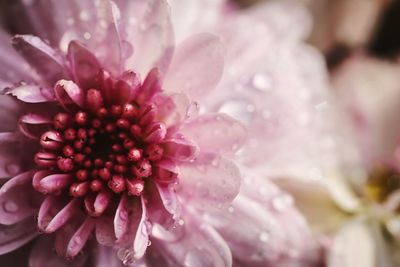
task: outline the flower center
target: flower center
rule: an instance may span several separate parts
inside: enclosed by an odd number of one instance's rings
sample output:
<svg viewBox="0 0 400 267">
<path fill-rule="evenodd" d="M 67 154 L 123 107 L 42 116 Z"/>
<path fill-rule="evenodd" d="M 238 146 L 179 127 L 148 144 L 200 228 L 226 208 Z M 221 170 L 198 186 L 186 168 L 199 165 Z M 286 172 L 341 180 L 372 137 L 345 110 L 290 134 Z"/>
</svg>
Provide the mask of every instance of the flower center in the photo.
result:
<svg viewBox="0 0 400 267">
<path fill-rule="evenodd" d="M 389 196 L 392 193 L 400 188 L 400 174 L 394 169 L 388 166 L 378 165 L 371 172 L 368 178 L 366 185 L 364 189 L 364 196 L 369 200 L 375 202 L 384 202 Z"/>
<path fill-rule="evenodd" d="M 35 161 L 38 166 L 62 174 L 70 174 L 70 179 L 66 188 L 70 196 L 74 198 L 86 197 L 99 192 L 106 192 L 111 195 L 125 192 L 132 196 L 140 196 L 144 189 L 144 180 L 153 174 L 153 163 L 162 159 L 164 150 L 159 143 L 165 136 L 165 129 L 162 124 L 155 121 L 151 106 L 140 106 L 133 101 L 122 105 L 111 105 L 107 107 L 102 104 L 102 96 L 99 90 L 89 89 L 86 102 L 90 103 L 88 111 L 82 110 L 71 113 L 61 112 L 55 115 L 53 122 L 53 129 L 44 133 L 40 138 L 41 150 L 35 154 Z"/>
</svg>

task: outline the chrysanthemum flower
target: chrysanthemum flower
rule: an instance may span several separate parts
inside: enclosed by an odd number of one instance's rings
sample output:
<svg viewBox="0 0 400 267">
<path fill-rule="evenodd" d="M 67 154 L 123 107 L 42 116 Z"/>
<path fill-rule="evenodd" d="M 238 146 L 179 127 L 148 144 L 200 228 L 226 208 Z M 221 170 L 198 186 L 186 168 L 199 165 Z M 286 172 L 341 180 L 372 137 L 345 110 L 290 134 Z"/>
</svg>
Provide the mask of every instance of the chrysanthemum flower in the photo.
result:
<svg viewBox="0 0 400 267">
<path fill-rule="evenodd" d="M 346 61 L 333 73 L 332 79 L 337 99 L 331 100 L 342 114 L 337 116 L 338 120 L 331 120 L 327 123 L 340 128 L 340 132 L 333 132 L 335 149 L 329 153 L 329 158 L 337 163 L 332 165 L 325 159 L 316 163 L 316 168 L 323 170 L 323 176 L 312 179 L 303 174 L 304 181 L 290 179 L 283 180 L 279 183 L 294 195 L 301 210 L 305 213 L 315 232 L 324 236 L 326 243 L 326 265 L 330 267 L 348 267 L 352 266 L 369 267 L 393 267 L 399 265 L 399 193 L 400 185 L 397 150 L 400 132 L 398 124 L 400 81 L 399 77 L 400 69 L 397 63 L 379 60 L 360 54 L 356 54 Z"/>
<path fill-rule="evenodd" d="M 3 160 L 2 176 L 6 181 L 0 192 L 0 222 L 6 234 L 0 246 L 2 254 L 15 249 L 38 235 L 37 226 L 43 234 L 35 243 L 30 256 L 30 266 L 37 267 L 51 261 L 53 266 L 66 266 L 63 257 L 71 258 L 74 265 L 117 266 L 122 263 L 137 266 L 314 266 L 320 262 L 318 244 L 313 240 L 304 219 L 293 206 L 292 198 L 266 180 L 261 172 L 266 151 L 264 130 L 270 126 L 265 100 L 269 88 L 281 88 L 268 80 L 271 64 L 265 64 L 265 56 L 273 53 L 263 46 L 274 40 L 273 47 L 282 47 L 278 58 L 299 45 L 307 30 L 293 26 L 300 21 L 309 27 L 309 15 L 291 4 L 274 4 L 248 11 L 240 16 L 222 1 L 171 1 L 174 21 L 171 22 L 169 5 L 163 0 L 144 1 L 69 1 L 32 1 L 9 4 L 6 16 L 12 18 L 23 11 L 27 14 L 19 20 L 9 19 L 6 23 L 13 32 L 34 34 L 13 36 L 13 48 L 8 45 L 8 35 L 1 33 L 2 54 L 0 58 L 7 69 L 1 69 L 0 82 L 4 89 L 2 125 Z M 233 114 L 250 128 L 253 142 L 248 142 L 243 150 L 239 151 L 245 141 L 246 133 L 244 125 L 221 112 Z M 243 190 L 233 202 L 239 191 L 240 175 L 232 157 L 243 167 Z M 285 111 L 286 106 L 276 108 L 272 100 L 266 104 L 272 112 Z M 226 46 L 228 70 L 223 75 L 224 51 L 222 43 Z M 273 99 L 290 100 L 290 93 L 273 95 Z M 189 36 L 199 31 L 210 31 L 222 36 L 222 42 L 215 35 L 201 33 Z M 284 70 L 294 62 L 286 60 L 277 69 Z M 85 246 L 95 248 L 81 256 L 77 255 Z M 223 76 L 218 92 L 211 92 Z M 247 96 L 243 85 L 254 88 Z M 258 114 L 254 120 L 247 115 L 253 114 L 255 107 Z M 50 252 L 53 245 L 60 258 Z M 179 46 L 174 45 L 174 28 Z M 253 140 L 263 141 L 258 149 Z M 256 31 L 245 31 L 253 26 Z"/>
</svg>

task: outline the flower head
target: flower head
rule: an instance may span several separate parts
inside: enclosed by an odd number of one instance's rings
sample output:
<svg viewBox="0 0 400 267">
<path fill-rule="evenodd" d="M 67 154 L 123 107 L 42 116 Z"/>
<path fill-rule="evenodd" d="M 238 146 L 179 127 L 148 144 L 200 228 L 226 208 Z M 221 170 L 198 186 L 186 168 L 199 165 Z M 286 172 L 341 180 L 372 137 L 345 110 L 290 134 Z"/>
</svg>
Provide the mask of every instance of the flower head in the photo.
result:
<svg viewBox="0 0 400 267">
<path fill-rule="evenodd" d="M 48 253 L 53 245 L 60 256 L 72 258 L 77 265 L 87 263 L 88 252 L 76 257 L 87 245 L 98 249 L 89 250 L 95 264 L 118 265 L 120 259 L 127 265 L 172 266 L 230 266 L 235 265 L 258 266 L 313 266 L 319 263 L 320 251 L 303 218 L 293 205 L 293 199 L 265 179 L 265 156 L 278 152 L 270 148 L 280 135 L 279 129 L 271 135 L 269 131 L 274 122 L 268 116 L 266 105 L 273 111 L 292 111 L 292 91 L 275 90 L 270 99 L 266 94 L 286 78 L 285 67 L 296 66 L 287 83 L 282 83 L 282 89 L 298 82 L 297 62 L 286 56 L 288 51 L 308 51 L 300 45 L 309 25 L 308 14 L 290 3 L 282 4 L 275 3 L 250 10 L 241 15 L 221 1 L 170 1 L 175 20 L 171 22 L 169 5 L 163 0 L 144 1 L 73 1 L 52 6 L 44 1 L 24 3 L 34 14 L 32 35 L 18 35 L 13 38 L 13 46 L 35 71 L 26 67 L 20 57 L 7 46 L 14 68 L 0 80 L 6 88 L 1 100 L 9 106 L 3 136 L 4 144 L 18 144 L 0 195 L 4 209 L 0 209 L 0 223 L 12 232 L 11 237 L 20 236 L 23 223 L 28 224 L 25 236 L 2 250 L 11 251 L 36 236 L 35 225 L 44 233 L 36 243 L 31 255 L 31 266 L 42 266 L 47 257 L 58 263 L 64 260 Z M 244 125 L 222 112 L 235 116 L 250 127 L 252 140 L 241 150 L 247 135 Z M 26 25 L 11 20 L 12 28 L 24 33 Z M 199 29 L 221 34 L 222 39 L 203 33 L 190 36 Z M 273 53 L 264 47 L 271 40 L 280 53 Z M 241 175 L 232 158 L 241 165 L 243 177 L 242 190 L 239 195 Z M 230 68 L 223 73 L 224 51 Z M 306 27 L 292 27 L 297 19 L 305 23 Z M 292 21 L 283 15 L 288 10 L 295 14 Z M 43 30 L 41 17 L 51 21 Z M 212 90 L 223 75 L 218 92 Z M 179 44 L 174 46 L 173 28 Z M 276 81 L 270 84 L 269 72 Z M 188 10 L 196 11 L 187 17 Z M 269 64 L 276 61 L 282 65 Z M 187 24 L 178 20 L 187 19 Z"/>
</svg>

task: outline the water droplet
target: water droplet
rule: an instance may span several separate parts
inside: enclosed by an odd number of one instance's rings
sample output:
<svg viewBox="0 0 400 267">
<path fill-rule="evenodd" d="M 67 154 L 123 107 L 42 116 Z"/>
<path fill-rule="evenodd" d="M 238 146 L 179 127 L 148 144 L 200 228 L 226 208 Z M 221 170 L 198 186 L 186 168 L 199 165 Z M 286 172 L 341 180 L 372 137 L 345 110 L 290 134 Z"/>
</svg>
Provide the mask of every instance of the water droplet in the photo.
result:
<svg viewBox="0 0 400 267">
<path fill-rule="evenodd" d="M 184 220 L 180 219 L 178 222 L 179 225 L 182 226 L 185 224 Z"/>
<path fill-rule="evenodd" d="M 293 204 L 293 198 L 289 195 L 285 194 L 280 196 L 275 197 L 272 201 L 272 206 L 273 206 L 275 210 L 282 212 L 282 211 L 287 210 L 285 209 Z"/>
<path fill-rule="evenodd" d="M 82 21 L 86 21 L 89 20 L 90 17 L 88 12 L 84 10 L 80 12 L 79 17 Z"/>
<path fill-rule="evenodd" d="M 241 121 L 246 123 L 250 123 L 253 119 L 256 108 L 251 102 L 241 99 L 233 99 L 225 102 L 221 105 L 218 111 L 222 113 L 225 113 Z"/>
<path fill-rule="evenodd" d="M 264 232 L 261 233 L 259 237 L 259 240 L 265 243 L 269 241 L 270 237 L 270 234 L 269 233 L 264 231 Z"/>
<path fill-rule="evenodd" d="M 149 240 L 148 239 L 147 246 L 151 246 L 152 242 Z"/>
<path fill-rule="evenodd" d="M 122 210 L 119 214 L 119 216 L 122 220 L 126 221 L 128 218 L 128 212 L 126 210 Z"/>
<path fill-rule="evenodd" d="M 254 88 L 264 92 L 270 90 L 272 85 L 272 82 L 270 77 L 266 74 L 257 74 L 253 76 L 252 80 L 252 84 Z"/>
<path fill-rule="evenodd" d="M 19 206 L 13 201 L 7 201 L 3 203 L 3 207 L 6 212 L 8 212 L 13 213 L 18 211 L 19 210 Z"/>
<path fill-rule="evenodd" d="M 89 32 L 85 32 L 83 35 L 83 36 L 85 40 L 89 40 L 91 38 L 91 34 Z"/>
<path fill-rule="evenodd" d="M 5 167 L 6 172 L 11 175 L 15 175 L 21 171 L 21 169 L 19 165 L 20 164 L 15 163 L 11 162 L 13 163 L 7 163 Z"/>
<path fill-rule="evenodd" d="M 211 166 L 217 167 L 218 167 L 218 166 L 220 162 L 220 160 L 217 156 L 216 158 L 212 160 L 211 164 L 213 165 Z"/>
</svg>

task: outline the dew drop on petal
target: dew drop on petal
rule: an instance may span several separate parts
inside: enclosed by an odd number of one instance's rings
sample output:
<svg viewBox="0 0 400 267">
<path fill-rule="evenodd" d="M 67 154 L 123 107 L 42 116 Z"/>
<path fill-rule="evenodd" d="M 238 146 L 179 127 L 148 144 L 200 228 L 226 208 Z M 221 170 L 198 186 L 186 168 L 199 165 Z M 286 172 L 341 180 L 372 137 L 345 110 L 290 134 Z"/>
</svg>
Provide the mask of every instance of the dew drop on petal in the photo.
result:
<svg viewBox="0 0 400 267">
<path fill-rule="evenodd" d="M 290 196 L 285 194 L 285 195 L 275 197 L 272 201 L 272 205 L 275 210 L 280 212 L 285 211 L 287 207 L 291 206 L 293 203 L 293 198 Z"/>
<path fill-rule="evenodd" d="M 262 74 L 260 73 L 254 75 L 251 82 L 253 87 L 256 89 L 264 92 L 270 90 L 272 86 L 272 81 L 270 76 L 266 74 Z"/>
<path fill-rule="evenodd" d="M 18 174 L 21 170 L 20 166 L 16 163 L 7 163 L 5 167 L 6 172 L 10 175 L 12 176 Z"/>
<path fill-rule="evenodd" d="M 270 238 L 270 234 L 268 232 L 265 231 L 261 232 L 261 233 L 259 237 L 259 240 L 262 242 L 266 243 L 268 242 Z"/>
<path fill-rule="evenodd" d="M 253 119 L 255 114 L 256 108 L 253 104 L 245 100 L 240 99 L 232 99 L 225 102 L 219 107 L 218 112 L 224 113 L 229 115 L 245 123 L 250 123 Z"/>
<path fill-rule="evenodd" d="M 7 201 L 3 203 L 3 207 L 6 212 L 8 212 L 13 213 L 18 211 L 19 207 L 15 202 L 11 201 Z"/>
</svg>

